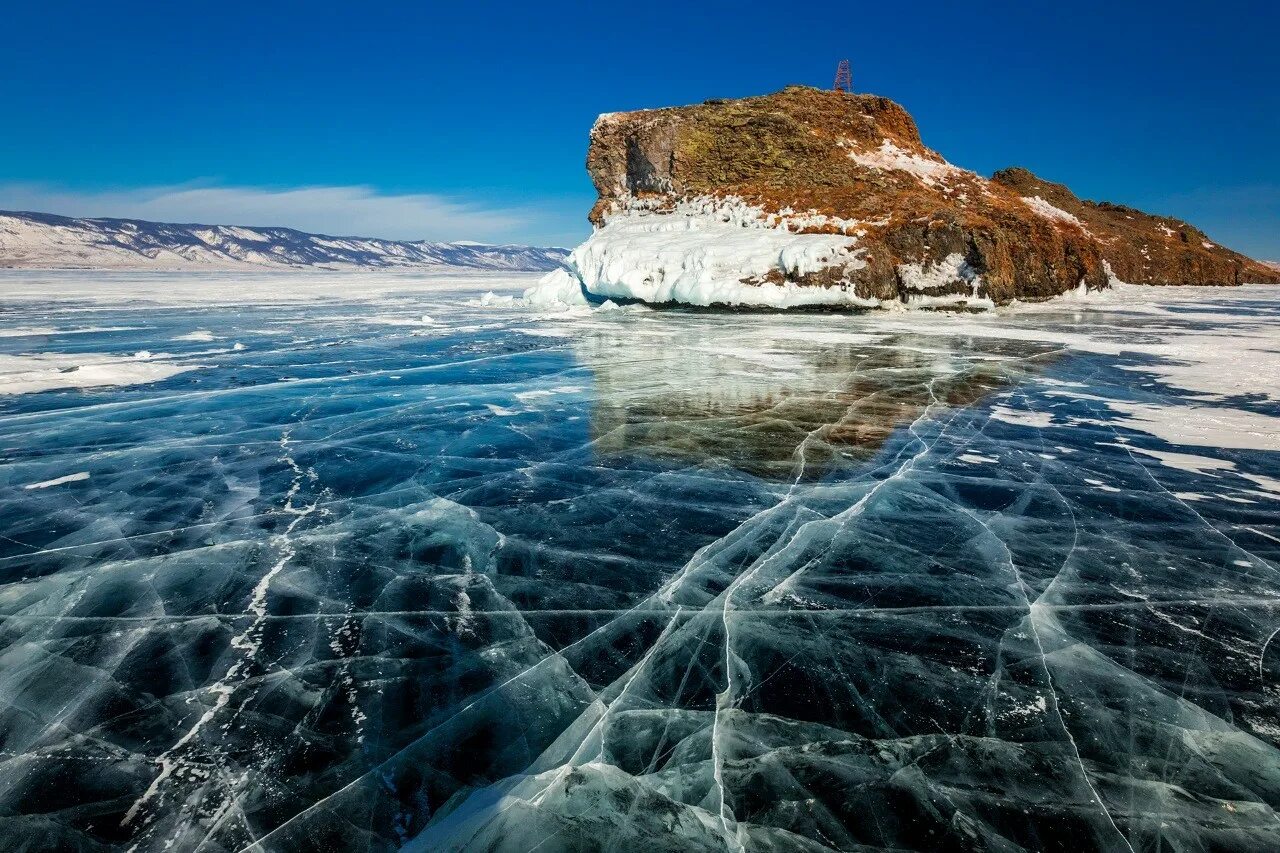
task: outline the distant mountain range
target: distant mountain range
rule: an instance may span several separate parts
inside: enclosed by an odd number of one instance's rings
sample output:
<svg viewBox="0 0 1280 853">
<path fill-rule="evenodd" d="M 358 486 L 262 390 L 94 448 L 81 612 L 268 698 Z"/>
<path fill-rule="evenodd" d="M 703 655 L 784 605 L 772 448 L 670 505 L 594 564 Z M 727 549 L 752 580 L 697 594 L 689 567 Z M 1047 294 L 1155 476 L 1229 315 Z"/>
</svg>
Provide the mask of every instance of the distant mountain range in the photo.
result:
<svg viewBox="0 0 1280 853">
<path fill-rule="evenodd" d="M 289 228 L 161 223 L 129 219 L 101 218 L 74 218 L 42 213 L 0 211 L 0 268 L 75 269 L 372 269 L 457 267 L 488 270 L 543 271 L 558 268 L 568 253 L 562 248 L 456 242 L 399 241 L 357 237 L 338 237 L 306 233 Z"/>
</svg>

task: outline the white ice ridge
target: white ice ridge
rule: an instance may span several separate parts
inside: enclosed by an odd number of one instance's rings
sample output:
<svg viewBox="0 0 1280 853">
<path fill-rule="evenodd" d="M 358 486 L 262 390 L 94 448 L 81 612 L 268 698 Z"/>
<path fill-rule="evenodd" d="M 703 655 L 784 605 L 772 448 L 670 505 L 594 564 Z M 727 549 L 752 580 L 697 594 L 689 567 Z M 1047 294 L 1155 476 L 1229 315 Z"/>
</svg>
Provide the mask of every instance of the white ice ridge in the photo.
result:
<svg viewBox="0 0 1280 853">
<path fill-rule="evenodd" d="M 841 265 L 851 271 L 865 267 L 856 248 L 857 238 L 840 234 L 798 234 L 789 230 L 790 215 L 785 220 L 735 200 L 719 201 L 696 199 L 678 203 L 672 210 L 652 210 L 638 204 L 618 212 L 570 255 L 567 267 L 589 294 L 605 298 L 636 299 L 652 303 L 679 303 L 701 306 L 716 304 L 782 308 L 803 305 L 879 306 L 879 300 L 858 298 L 850 286 L 802 286 L 789 282 L 762 282 L 766 274 L 802 275 Z M 564 278 L 550 274 L 525 299 L 553 301 L 573 290 Z M 815 215 L 799 215 L 796 227 L 817 223 Z M 841 221 L 837 227 L 853 227 L 859 223 Z"/>
</svg>

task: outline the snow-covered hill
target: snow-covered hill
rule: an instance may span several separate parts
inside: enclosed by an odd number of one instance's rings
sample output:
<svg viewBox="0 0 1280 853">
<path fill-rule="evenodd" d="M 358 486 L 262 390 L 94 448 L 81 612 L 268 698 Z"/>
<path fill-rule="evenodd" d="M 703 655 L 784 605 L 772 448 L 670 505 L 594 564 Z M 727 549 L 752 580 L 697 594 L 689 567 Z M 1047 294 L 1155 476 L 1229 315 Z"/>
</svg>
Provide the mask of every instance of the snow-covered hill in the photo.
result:
<svg viewBox="0 0 1280 853">
<path fill-rule="evenodd" d="M 104 218 L 73 218 L 41 213 L 0 211 L 0 268 L 206 269 L 265 268 L 328 268 L 333 269 L 434 267 L 451 266 L 497 270 L 550 270 L 558 267 L 568 252 L 558 248 L 470 243 L 442 243 L 317 235 L 286 228 L 160 223 L 139 220 Z"/>
</svg>

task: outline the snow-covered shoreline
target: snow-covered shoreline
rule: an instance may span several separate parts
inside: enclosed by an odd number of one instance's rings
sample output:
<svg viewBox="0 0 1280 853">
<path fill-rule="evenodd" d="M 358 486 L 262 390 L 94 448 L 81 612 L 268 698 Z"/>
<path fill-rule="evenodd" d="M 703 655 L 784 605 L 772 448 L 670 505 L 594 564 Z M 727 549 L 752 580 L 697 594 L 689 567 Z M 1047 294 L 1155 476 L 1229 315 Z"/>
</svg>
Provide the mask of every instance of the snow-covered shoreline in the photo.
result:
<svg viewBox="0 0 1280 853">
<path fill-rule="evenodd" d="M 867 266 L 867 249 L 858 245 L 868 223 L 794 211 L 772 214 L 737 199 L 695 198 L 655 208 L 638 199 L 609 215 L 607 222 L 567 256 L 564 269 L 550 272 L 524 295 L 529 304 L 541 307 L 586 305 L 593 300 L 620 300 L 705 307 L 718 306 L 776 309 L 828 307 L 854 310 L 899 307 L 988 309 L 995 304 L 982 293 L 982 277 L 957 253 L 936 262 L 900 264 L 896 270 L 907 291 L 905 300 L 888 300 L 860 295 L 851 276 Z M 807 283 L 804 279 L 818 274 L 835 283 Z M 953 285 L 963 285 L 963 292 L 955 292 Z"/>
<path fill-rule="evenodd" d="M 896 300 L 860 297 L 848 276 L 866 267 L 867 248 L 858 245 L 868 223 L 794 212 L 770 213 L 736 199 L 695 198 L 660 207 L 638 200 L 609 215 L 605 223 L 568 255 L 563 268 L 549 272 L 523 294 L 529 307 L 552 310 L 587 306 L 607 300 L 655 305 L 775 309 L 826 307 L 854 310 L 959 308 L 968 311 L 997 309 L 997 304 L 983 293 L 983 278 L 958 252 L 937 261 L 897 264 L 896 273 L 903 293 Z M 1083 282 L 1076 289 L 1038 301 L 1016 299 L 1001 308 L 1025 309 L 1028 305 L 1076 301 L 1107 292 L 1088 289 Z M 1119 280 L 1104 262 L 1109 291 L 1148 292 L 1154 300 L 1153 286 L 1129 285 Z M 801 283 L 803 277 L 836 269 L 847 276 L 836 284 Z M 1055 209 L 1043 202 L 1036 211 L 1048 217 Z M 1167 287 L 1159 298 L 1175 298 Z M 1208 288 L 1221 294 L 1224 287 Z"/>
<path fill-rule="evenodd" d="M 800 285 L 793 280 L 837 265 L 851 271 L 865 267 L 857 236 L 844 233 L 859 223 L 839 223 L 841 233 L 797 233 L 764 212 L 736 200 L 720 202 L 705 198 L 676 203 L 672 209 L 647 209 L 642 203 L 617 212 L 566 259 L 567 275 L 576 280 L 587 293 L 597 298 L 636 300 L 652 304 L 675 303 L 697 306 L 728 305 L 779 308 L 813 305 L 872 307 L 878 302 L 856 296 L 852 287 Z M 563 271 L 552 271 L 542 282 L 548 293 L 571 294 Z"/>
</svg>

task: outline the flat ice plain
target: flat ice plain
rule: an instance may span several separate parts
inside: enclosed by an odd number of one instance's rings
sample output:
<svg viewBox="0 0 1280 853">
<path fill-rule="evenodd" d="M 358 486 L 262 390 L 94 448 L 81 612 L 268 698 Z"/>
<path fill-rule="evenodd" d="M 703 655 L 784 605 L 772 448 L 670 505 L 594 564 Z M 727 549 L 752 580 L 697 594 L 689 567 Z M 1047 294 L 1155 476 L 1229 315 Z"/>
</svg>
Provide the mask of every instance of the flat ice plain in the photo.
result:
<svg viewBox="0 0 1280 853">
<path fill-rule="evenodd" d="M 0 849 L 81 851 L 844 850 L 1276 851 L 1280 823 L 1280 288 L 1131 289 L 984 314 L 723 314 L 631 308 L 538 313 L 519 304 L 533 278 L 484 276 L 3 273 L 0 287 Z"/>
</svg>

